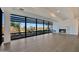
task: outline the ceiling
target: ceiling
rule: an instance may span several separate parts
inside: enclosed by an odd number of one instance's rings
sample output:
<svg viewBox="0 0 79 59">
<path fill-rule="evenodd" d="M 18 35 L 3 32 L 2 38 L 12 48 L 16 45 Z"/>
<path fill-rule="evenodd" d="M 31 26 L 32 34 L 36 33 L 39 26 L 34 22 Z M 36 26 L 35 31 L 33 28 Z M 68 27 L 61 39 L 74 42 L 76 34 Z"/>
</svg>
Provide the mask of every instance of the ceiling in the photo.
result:
<svg viewBox="0 0 79 59">
<path fill-rule="evenodd" d="M 79 10 L 78 12 L 79 8 L 75 7 L 16 7 L 14 8 L 6 8 L 7 10 L 9 9 L 10 11 L 19 10 L 22 12 L 27 13 L 27 12 L 30 13 L 37 15 L 41 17 L 45 17 L 46 18 L 51 19 L 51 21 L 58 21 L 71 20 L 77 18 L 79 18 Z M 5 8 L 4 8 L 4 9 L 5 9 Z"/>
</svg>

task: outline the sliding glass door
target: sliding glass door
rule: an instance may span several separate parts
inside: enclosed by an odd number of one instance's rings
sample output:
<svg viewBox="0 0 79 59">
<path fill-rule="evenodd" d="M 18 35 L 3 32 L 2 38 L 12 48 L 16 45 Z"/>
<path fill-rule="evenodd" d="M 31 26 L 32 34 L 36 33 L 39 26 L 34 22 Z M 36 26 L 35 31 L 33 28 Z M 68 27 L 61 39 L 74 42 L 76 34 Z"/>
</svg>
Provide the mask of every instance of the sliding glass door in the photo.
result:
<svg viewBox="0 0 79 59">
<path fill-rule="evenodd" d="M 49 26 L 48 21 L 44 21 L 44 34 L 47 33 L 48 33 L 48 24 Z"/>
<path fill-rule="evenodd" d="M 11 23 L 10 27 L 11 39 L 14 39 L 21 38 L 25 37 L 25 17 L 18 16 L 14 15 L 11 15 Z"/>
<path fill-rule="evenodd" d="M 49 22 L 44 20 L 34 18 L 22 16 L 11 14 L 11 17 L 10 15 L 11 20 L 9 21 L 11 21 L 10 28 L 11 38 L 12 40 L 15 39 L 29 37 L 38 35 L 45 34 L 51 32 L 52 23 Z"/>
<path fill-rule="evenodd" d="M 26 31 L 27 35 L 25 36 L 29 37 L 32 36 L 36 36 L 36 19 L 34 18 L 26 18 L 26 24 L 27 30 Z"/>
<path fill-rule="evenodd" d="M 43 20 L 37 19 L 37 35 L 43 34 Z"/>
</svg>

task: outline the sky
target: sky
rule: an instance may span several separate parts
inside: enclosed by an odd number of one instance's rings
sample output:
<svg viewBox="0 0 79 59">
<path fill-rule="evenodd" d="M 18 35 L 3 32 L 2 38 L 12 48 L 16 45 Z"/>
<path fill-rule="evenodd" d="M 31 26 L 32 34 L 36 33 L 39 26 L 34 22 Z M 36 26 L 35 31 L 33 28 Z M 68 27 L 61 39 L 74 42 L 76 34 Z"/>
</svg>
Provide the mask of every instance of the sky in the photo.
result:
<svg viewBox="0 0 79 59">
<path fill-rule="evenodd" d="M 31 23 L 27 23 L 27 28 L 31 26 L 34 27 L 36 27 L 36 24 L 34 23 L 29 24 Z M 38 27 L 43 27 L 43 25 L 44 24 L 37 24 Z M 25 26 L 25 23 L 22 23 L 20 24 L 22 28 L 23 27 Z M 44 25 L 46 27 L 48 25 Z"/>
</svg>

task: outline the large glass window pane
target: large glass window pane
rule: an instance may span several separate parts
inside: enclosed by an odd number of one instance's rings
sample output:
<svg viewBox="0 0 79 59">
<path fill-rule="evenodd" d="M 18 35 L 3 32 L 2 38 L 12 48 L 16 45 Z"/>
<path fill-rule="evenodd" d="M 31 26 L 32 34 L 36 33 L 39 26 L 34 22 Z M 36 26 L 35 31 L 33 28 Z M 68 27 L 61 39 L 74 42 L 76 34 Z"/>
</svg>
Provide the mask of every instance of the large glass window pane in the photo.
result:
<svg viewBox="0 0 79 59">
<path fill-rule="evenodd" d="M 37 35 L 43 34 L 43 20 L 37 19 Z"/>
<path fill-rule="evenodd" d="M 48 33 L 48 21 L 44 21 L 44 34 L 47 33 Z"/>
<path fill-rule="evenodd" d="M 27 31 L 26 29 L 27 35 L 27 37 L 31 36 L 35 36 L 36 34 L 36 19 L 32 18 L 26 18 L 27 22 L 26 20 L 27 24 L 26 23 L 27 27 Z"/>
<path fill-rule="evenodd" d="M 10 18 L 11 16 L 11 23 L 10 27 L 11 39 L 24 38 L 26 37 L 24 36 L 31 37 L 29 36 L 34 36 L 42 34 L 48 33 L 52 31 L 52 23 L 47 21 L 33 18 L 20 16 L 11 14 Z M 26 20 L 25 21 L 25 19 L 26 19 Z M 26 22 L 26 23 L 25 24 L 25 22 Z"/>
<path fill-rule="evenodd" d="M 11 23 L 10 27 L 11 39 L 14 39 L 21 38 L 25 37 L 25 17 L 18 16 L 14 15 L 11 15 Z"/>
</svg>

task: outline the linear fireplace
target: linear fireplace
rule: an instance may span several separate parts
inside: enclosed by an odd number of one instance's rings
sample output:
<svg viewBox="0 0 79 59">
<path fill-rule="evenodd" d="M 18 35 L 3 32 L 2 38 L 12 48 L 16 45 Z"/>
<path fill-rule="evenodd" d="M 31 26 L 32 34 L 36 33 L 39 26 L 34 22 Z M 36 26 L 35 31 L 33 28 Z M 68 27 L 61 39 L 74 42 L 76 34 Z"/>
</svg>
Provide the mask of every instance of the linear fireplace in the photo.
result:
<svg viewBox="0 0 79 59">
<path fill-rule="evenodd" d="M 66 29 L 59 29 L 59 33 L 66 33 Z"/>
</svg>

